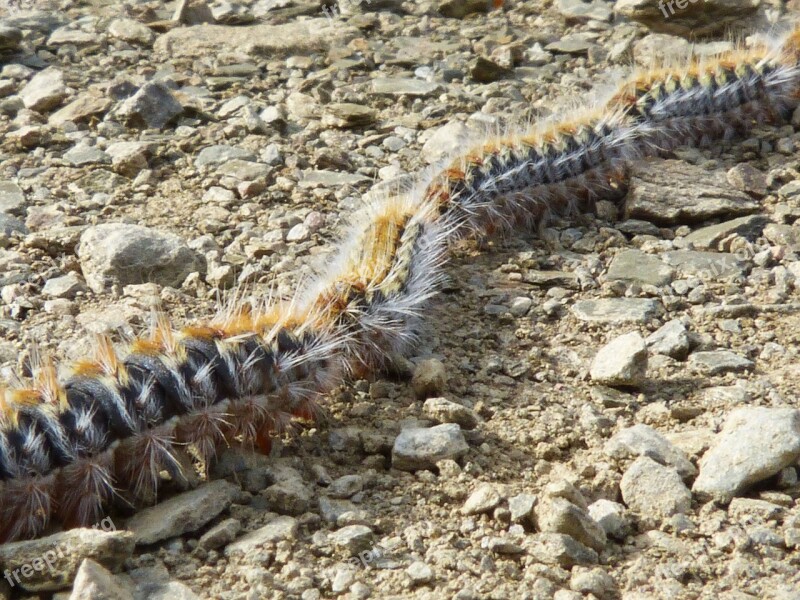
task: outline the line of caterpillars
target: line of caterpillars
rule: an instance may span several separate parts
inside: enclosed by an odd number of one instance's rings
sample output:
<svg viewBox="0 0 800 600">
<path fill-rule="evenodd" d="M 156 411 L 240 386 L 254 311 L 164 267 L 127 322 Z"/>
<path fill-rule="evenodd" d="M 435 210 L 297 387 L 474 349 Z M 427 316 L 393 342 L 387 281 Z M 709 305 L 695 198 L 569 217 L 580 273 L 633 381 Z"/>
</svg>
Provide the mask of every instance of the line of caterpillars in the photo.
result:
<svg viewBox="0 0 800 600">
<path fill-rule="evenodd" d="M 607 103 L 556 122 L 510 136 L 493 139 L 455 159 L 411 190 L 394 194 L 364 211 L 321 276 L 302 289 L 293 300 L 254 310 L 238 308 L 208 323 L 175 330 L 162 318 L 147 339 L 135 340 L 122 358 L 107 337 L 97 338 L 94 356 L 73 366 L 69 378 L 60 382 L 52 362 L 40 360 L 28 385 L 0 391 L 0 541 L 34 537 L 46 530 L 55 515 L 66 528 L 98 522 L 109 505 L 117 501 L 138 504 L 153 502 L 164 473 L 180 481 L 187 467 L 185 447 L 192 447 L 195 457 L 208 464 L 222 446 L 236 444 L 269 452 L 273 436 L 283 433 L 294 419 L 315 419 L 321 396 L 350 376 L 367 374 L 383 367 L 389 355 L 413 348 L 426 304 L 440 287 L 447 248 L 454 239 L 470 235 L 481 236 L 516 226 L 539 226 L 550 214 L 570 212 L 621 184 L 628 160 L 661 154 L 681 144 L 695 144 L 745 131 L 762 122 L 781 122 L 800 102 L 800 26 L 776 49 L 738 50 L 679 69 L 659 69 L 635 76 L 621 85 Z"/>
</svg>

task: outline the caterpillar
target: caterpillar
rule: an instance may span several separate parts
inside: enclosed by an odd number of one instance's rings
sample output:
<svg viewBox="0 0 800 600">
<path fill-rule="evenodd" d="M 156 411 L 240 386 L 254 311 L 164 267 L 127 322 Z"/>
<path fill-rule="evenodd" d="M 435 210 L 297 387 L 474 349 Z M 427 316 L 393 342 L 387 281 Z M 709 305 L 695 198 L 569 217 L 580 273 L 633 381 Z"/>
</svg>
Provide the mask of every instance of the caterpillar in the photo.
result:
<svg viewBox="0 0 800 600">
<path fill-rule="evenodd" d="M 666 153 L 680 144 L 699 144 L 745 131 L 762 122 L 780 122 L 800 103 L 800 27 L 793 29 L 775 49 L 765 45 L 736 50 L 676 68 L 661 68 L 634 75 L 617 87 L 604 103 L 509 136 L 494 137 L 433 169 L 410 188 L 391 193 L 367 208 L 319 276 L 302 286 L 290 301 L 266 301 L 260 308 L 227 310 L 209 321 L 175 330 L 163 317 L 156 320 L 149 335 L 133 341 L 123 353 L 106 337 L 97 338 L 94 355 L 71 366 L 67 378 L 59 379 L 55 363 L 43 357 L 33 360 L 31 379 L 0 389 L 0 541 L 36 537 L 57 520 L 67 528 L 98 522 L 110 504 L 121 501 L 136 504 L 156 502 L 163 470 L 177 481 L 185 477 L 187 447 L 207 466 L 221 446 L 234 443 L 268 453 L 273 437 L 287 431 L 294 419 L 316 419 L 322 397 L 346 378 L 368 374 L 386 366 L 389 355 L 412 350 L 428 303 L 441 287 L 448 248 L 456 239 L 489 235 L 519 227 L 540 227 L 551 214 L 569 214 L 625 184 L 625 166 L 633 159 Z"/>
</svg>

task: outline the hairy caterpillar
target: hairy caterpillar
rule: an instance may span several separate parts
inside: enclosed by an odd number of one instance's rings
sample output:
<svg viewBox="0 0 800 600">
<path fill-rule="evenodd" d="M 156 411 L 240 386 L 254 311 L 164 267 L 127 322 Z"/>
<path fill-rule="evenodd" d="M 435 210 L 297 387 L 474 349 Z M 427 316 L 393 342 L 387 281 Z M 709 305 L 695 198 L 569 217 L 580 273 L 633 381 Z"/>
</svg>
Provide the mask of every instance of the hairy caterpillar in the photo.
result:
<svg viewBox="0 0 800 600">
<path fill-rule="evenodd" d="M 97 339 L 95 355 L 74 365 L 68 378 L 59 381 L 54 364 L 42 359 L 34 365 L 32 381 L 0 392 L 0 541 L 31 537 L 42 533 L 55 515 L 66 527 L 98 522 L 105 507 L 117 497 L 133 502 L 153 502 L 164 470 L 179 480 L 186 469 L 182 446 L 191 445 L 206 463 L 222 444 L 238 443 L 268 451 L 272 434 L 283 432 L 293 418 L 314 418 L 320 397 L 349 375 L 380 369 L 389 354 L 412 348 L 424 306 L 440 287 L 447 246 L 456 238 L 542 223 L 552 213 L 564 213 L 603 195 L 623 181 L 626 162 L 638 157 L 660 154 L 682 143 L 699 143 L 747 129 L 760 122 L 780 120 L 800 102 L 800 31 L 798 27 L 775 49 L 738 50 L 679 68 L 662 68 L 632 77 L 618 88 L 607 102 L 569 117 L 510 136 L 494 138 L 456 158 L 403 193 L 391 194 L 366 210 L 355 231 L 318 278 L 302 288 L 290 302 L 269 302 L 258 310 L 232 310 L 209 322 L 175 330 L 163 319 L 155 324 L 149 337 L 134 341 L 122 357 L 107 338 Z"/>
</svg>

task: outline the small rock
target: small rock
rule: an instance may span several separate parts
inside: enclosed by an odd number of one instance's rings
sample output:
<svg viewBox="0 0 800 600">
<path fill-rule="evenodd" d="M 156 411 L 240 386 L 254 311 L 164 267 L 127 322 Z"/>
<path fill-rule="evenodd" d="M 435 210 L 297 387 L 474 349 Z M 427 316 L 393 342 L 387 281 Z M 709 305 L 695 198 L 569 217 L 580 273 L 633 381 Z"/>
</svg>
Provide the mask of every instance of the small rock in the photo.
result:
<svg viewBox="0 0 800 600">
<path fill-rule="evenodd" d="M 280 481 L 268 487 L 264 490 L 263 495 L 271 508 L 280 514 L 297 515 L 303 514 L 309 510 L 314 495 L 313 490 L 298 477 L 290 477 Z"/>
<path fill-rule="evenodd" d="M 643 298 L 603 298 L 596 300 L 584 300 L 578 301 L 573 305 L 572 312 L 581 321 L 612 324 L 645 323 L 657 316 L 661 311 L 661 304 L 655 300 Z"/>
<path fill-rule="evenodd" d="M 472 79 L 479 83 L 489 83 L 509 77 L 513 74 L 513 69 L 506 68 L 493 61 L 481 56 L 479 56 L 471 62 L 469 68 L 469 72 Z"/>
<path fill-rule="evenodd" d="M 462 123 L 458 121 L 453 121 L 441 127 L 434 132 L 423 145 L 422 154 L 428 163 L 434 163 L 461 150 L 470 137 L 470 130 Z"/>
<path fill-rule="evenodd" d="M 349 498 L 363 490 L 363 478 L 359 475 L 354 474 L 341 477 L 333 481 L 328 488 L 326 492 L 332 498 Z"/>
<path fill-rule="evenodd" d="M 56 277 L 48 280 L 43 287 L 42 293 L 45 295 L 58 298 L 74 298 L 80 292 L 84 292 L 87 288 L 82 278 L 77 273 L 71 272 L 61 277 Z"/>
<path fill-rule="evenodd" d="M 605 532 L 602 527 L 591 518 L 588 511 L 564 498 L 558 497 L 545 496 L 535 507 L 534 512 L 537 528 L 543 532 L 558 533 L 567 535 L 584 545 L 599 551 L 605 547 L 607 541 Z"/>
<path fill-rule="evenodd" d="M 500 493 L 494 485 L 486 483 L 479 486 L 469 497 L 461 509 L 461 513 L 465 515 L 474 515 L 489 512 L 498 506 L 502 500 Z"/>
<path fill-rule="evenodd" d="M 532 536 L 528 550 L 529 554 L 538 562 L 557 565 L 568 570 L 577 565 L 586 565 L 598 563 L 598 556 L 595 551 L 581 544 L 568 535 L 557 533 L 539 533 Z"/>
<path fill-rule="evenodd" d="M 446 399 L 438 398 L 428 398 L 423 405 L 423 412 L 425 416 L 439 423 L 456 423 L 463 429 L 471 430 L 475 428 L 479 422 L 479 418 L 471 409 Z"/>
<path fill-rule="evenodd" d="M 0 212 L 0 234 L 9 238 L 14 233 L 18 233 L 24 235 L 30 232 L 23 222 L 16 218 Z"/>
<path fill-rule="evenodd" d="M 232 542 L 240 532 L 242 528 L 242 524 L 238 519 L 228 518 L 215 525 L 202 535 L 198 541 L 198 547 L 207 550 L 217 549 Z"/>
<path fill-rule="evenodd" d="M 590 375 L 595 382 L 611 386 L 639 386 L 644 380 L 646 376 L 648 360 L 647 348 L 644 339 L 635 331 L 616 338 L 602 348 L 595 357 L 590 368 Z"/>
<path fill-rule="evenodd" d="M 0 23 L 0 51 L 12 51 L 17 49 L 22 39 L 22 31 L 15 27 Z"/>
<path fill-rule="evenodd" d="M 728 171 L 726 175 L 729 183 L 735 188 L 757 197 L 762 197 L 766 195 L 768 190 L 766 177 L 761 171 L 746 163 L 742 163 L 735 166 Z"/>
<path fill-rule="evenodd" d="M 683 479 L 688 479 L 697 475 L 697 470 L 682 451 L 677 448 L 658 432 L 649 426 L 642 424 L 638 424 L 621 431 L 611 438 L 604 447 L 604 452 L 608 455 L 617 459 L 626 458 L 632 456 L 646 456 L 662 464 L 674 467 Z"/>
<path fill-rule="evenodd" d="M 66 98 L 68 90 L 64 82 L 63 72 L 54 68 L 48 68 L 36 74 L 19 93 L 25 108 L 39 112 L 46 112 L 58 106 Z"/>
<path fill-rule="evenodd" d="M 406 570 L 406 573 L 410 580 L 411 584 L 415 586 L 428 584 L 434 580 L 434 573 L 431 567 L 421 561 L 413 561 Z"/>
<path fill-rule="evenodd" d="M 427 359 L 419 363 L 415 368 L 411 383 L 412 387 L 416 396 L 420 400 L 441 395 L 444 390 L 447 383 L 447 374 L 444 366 L 441 361 L 434 359 Z"/>
<path fill-rule="evenodd" d="M 199 168 L 207 166 L 219 166 L 227 162 L 237 159 L 247 161 L 256 161 L 256 156 L 251 152 L 244 149 L 232 146 L 220 144 L 207 147 L 202 149 L 195 160 L 195 166 Z"/>
<path fill-rule="evenodd" d="M 225 556 L 232 556 L 236 554 L 250 555 L 265 545 L 273 545 L 284 540 L 292 540 L 296 538 L 298 529 L 298 523 L 295 518 L 288 516 L 278 516 L 266 525 L 254 531 L 249 533 L 226 547 L 225 552 Z"/>
<path fill-rule="evenodd" d="M 125 285 L 151 282 L 179 288 L 188 275 L 193 272 L 205 273 L 205 260 L 202 255 L 190 249 L 178 236 L 136 225 L 109 223 L 91 227 L 82 234 L 77 251 L 86 282 L 93 291 L 100 293 L 113 284 Z"/>
<path fill-rule="evenodd" d="M 664 466 L 645 456 L 641 456 L 627 469 L 622 478 L 620 485 L 623 501 L 632 509 L 644 517 L 666 518 L 675 514 L 687 512 L 691 507 L 691 493 L 682 480 L 680 476 L 674 468 Z"/>
<path fill-rule="evenodd" d="M 149 46 L 155 38 L 154 32 L 145 25 L 131 19 L 123 18 L 119 18 L 114 20 L 109 24 L 108 33 L 112 36 L 133 44 L 139 44 L 145 46 Z"/>
<path fill-rule="evenodd" d="M 74 166 L 80 166 L 94 164 L 106 164 L 111 162 L 111 157 L 105 152 L 94 146 L 90 146 L 80 143 L 72 148 L 63 155 L 64 160 Z"/>
<path fill-rule="evenodd" d="M 118 115 L 128 127 L 142 128 L 161 129 L 184 112 L 183 108 L 168 89 L 160 83 L 152 82 L 147 82 L 132 96 L 121 103 L 117 110 Z"/>
<path fill-rule="evenodd" d="M 655 3 L 648 0 L 617 0 L 614 6 L 615 12 L 646 25 L 651 30 L 683 36 L 707 37 L 715 33 L 725 31 L 736 24 L 748 21 L 760 5 L 759 0 L 704 0 L 701 5 L 690 3 Z"/>
<path fill-rule="evenodd" d="M 528 523 L 533 524 L 533 511 L 538 501 L 537 495 L 522 493 L 509 498 L 508 502 L 511 515 L 511 521 L 515 523 Z"/>
<path fill-rule="evenodd" d="M 634 282 L 647 285 L 662 286 L 671 283 L 675 271 L 658 257 L 644 253 L 639 250 L 625 250 L 616 255 L 610 265 L 606 277 L 610 281 L 622 281 L 628 283 Z"/>
<path fill-rule="evenodd" d="M 460 428 L 457 424 L 444 424 L 429 428 L 411 428 L 403 430 L 395 440 L 392 452 L 392 466 L 398 470 L 415 471 L 423 469 L 434 469 L 438 461 L 446 459 L 456 459 L 468 451 L 468 447 Z"/>
<path fill-rule="evenodd" d="M 690 347 L 690 341 L 688 333 L 681 320 L 673 319 L 665 324 L 646 338 L 645 342 L 650 351 L 654 354 L 659 354 L 672 357 L 677 360 L 685 360 L 688 354 Z"/>
<path fill-rule="evenodd" d="M 12 215 L 20 215 L 24 214 L 25 198 L 23 191 L 16 183 L 9 181 L 0 181 L 0 213 Z"/>
<path fill-rule="evenodd" d="M 439 0 L 437 7 L 440 14 L 445 17 L 457 19 L 462 19 L 469 14 L 480 13 L 487 13 L 490 9 L 490 4 L 481 0 Z"/>
<path fill-rule="evenodd" d="M 439 84 L 410 78 L 377 78 L 372 80 L 372 93 L 379 95 L 424 97 L 432 95 L 439 92 L 441 88 Z"/>
<path fill-rule="evenodd" d="M 712 498 L 721 502 L 730 502 L 733 497 L 739 495 L 753 485 L 777 474 L 784 468 L 795 463 L 800 455 L 800 410 L 787 408 L 746 407 L 733 411 L 727 419 L 713 446 L 703 456 L 699 465 L 700 472 L 692 489 L 701 499 Z"/>
<path fill-rule="evenodd" d="M 589 3 L 582 0 L 558 0 L 557 8 L 562 17 L 569 23 L 585 23 L 592 20 L 603 22 L 610 22 L 613 18 L 613 12 L 609 7 L 609 5 L 601 0 L 593 0 Z"/>
<path fill-rule="evenodd" d="M 619 540 L 624 539 L 628 534 L 630 528 L 630 524 L 625 514 L 626 510 L 622 504 L 604 499 L 599 499 L 588 507 L 589 514 L 603 529 L 609 537 Z"/>
<path fill-rule="evenodd" d="M 202 485 L 196 489 L 177 495 L 159 504 L 136 513 L 127 523 L 127 527 L 134 535 L 137 544 L 144 545 L 150 544 L 186 533 L 196 531 L 229 507 L 240 491 L 240 487 L 223 480 L 217 480 Z"/>
<path fill-rule="evenodd" d="M 584 567 L 577 566 L 572 570 L 570 582 L 570 589 L 583 594 L 592 594 L 598 598 L 606 598 L 616 593 L 617 587 L 613 579 L 606 571 L 601 568 L 597 567 L 589 569 Z"/>
<path fill-rule="evenodd" d="M 132 555 L 135 543 L 132 532 L 100 529 L 73 529 L 68 531 L 38 539 L 0 545 L 0 565 L 12 573 L 17 570 L 19 574 L 19 586 L 30 592 L 40 592 L 55 591 L 69 587 L 73 582 L 84 559 L 91 559 L 111 571 L 119 569 Z"/>
<path fill-rule="evenodd" d="M 356 556 L 362 552 L 370 550 L 374 544 L 374 534 L 371 528 L 364 525 L 350 525 L 337 530 L 330 534 L 330 538 L 335 546 L 344 550 L 351 556 Z"/>
<path fill-rule="evenodd" d="M 57 127 L 63 126 L 65 122 L 82 123 L 88 122 L 92 118 L 106 112 L 112 104 L 112 100 L 106 97 L 98 95 L 96 92 L 86 92 L 80 94 L 73 100 L 49 116 L 48 120 L 48 124 Z"/>
<path fill-rule="evenodd" d="M 756 212 L 759 208 L 758 203 L 745 194 L 731 187 L 723 171 L 709 171 L 680 160 L 665 160 L 661 161 L 642 161 L 633 163 L 626 205 L 626 218 L 644 219 L 663 225 L 700 222 L 717 217 L 731 217 Z"/>
<path fill-rule="evenodd" d="M 77 572 L 69 600 L 133 600 L 134 595 L 127 585 L 98 563 L 90 559 L 85 559 L 81 564 Z"/>
<path fill-rule="evenodd" d="M 109 145 L 106 149 L 106 153 L 111 157 L 111 162 L 115 170 L 119 173 L 127 177 L 134 177 L 143 170 L 148 168 L 148 158 L 149 150 L 146 144 L 138 142 L 117 142 Z"/>
<path fill-rule="evenodd" d="M 754 368 L 753 362 L 730 351 L 726 350 L 718 350 L 716 351 L 705 351 L 693 353 L 689 358 L 689 363 L 692 367 L 705 374 L 710 375 L 716 375 L 729 372 L 743 372 Z"/>
<path fill-rule="evenodd" d="M 286 241 L 291 243 L 292 242 L 300 242 L 305 241 L 309 239 L 311 234 L 307 226 L 303 223 L 299 223 L 293 227 L 289 230 L 286 236 Z"/>
</svg>

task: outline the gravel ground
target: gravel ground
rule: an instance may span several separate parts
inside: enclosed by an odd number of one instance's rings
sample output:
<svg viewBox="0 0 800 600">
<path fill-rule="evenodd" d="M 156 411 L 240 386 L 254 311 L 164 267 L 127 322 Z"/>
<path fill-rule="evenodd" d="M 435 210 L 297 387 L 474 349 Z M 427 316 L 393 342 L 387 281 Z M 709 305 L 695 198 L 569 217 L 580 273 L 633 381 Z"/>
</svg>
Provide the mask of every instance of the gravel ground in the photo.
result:
<svg viewBox="0 0 800 600">
<path fill-rule="evenodd" d="M 418 352 L 391 374 L 343 385 L 327 400 L 324 422 L 282 442 L 270 458 L 226 450 L 212 470 L 212 481 L 167 486 L 164 502 L 133 514 L 114 513 L 96 528 L 0 547 L 1 569 L 23 568 L 21 579 L 0 584 L 0 597 L 117 598 L 446 598 L 799 599 L 800 557 L 800 405 L 795 394 L 800 263 L 800 110 L 789 125 L 760 129 L 747 139 L 676 151 L 672 157 L 634 165 L 622 203 L 599 202 L 597 214 L 552 223 L 545 231 L 454 247 L 446 290 L 434 303 Z M 144 330 L 158 305 L 178 324 L 209 316 L 238 289 L 239 297 L 288 292 L 328 254 L 349 216 L 366 201 L 485 131 L 502 131 L 576 105 L 652 58 L 689 50 L 688 28 L 710 35 L 692 46 L 699 56 L 725 50 L 726 30 L 763 31 L 798 8 L 775 0 L 709 0 L 666 18 L 647 1 L 516 1 L 489 13 L 486 0 L 346 2 L 334 7 L 301 0 L 203 3 L 17 2 L 0 7 L 0 375 L 23 372 L 33 349 L 69 361 L 90 350 L 97 332 L 122 340 Z M 41 570 L 34 561 L 55 549 L 65 549 Z"/>
</svg>

